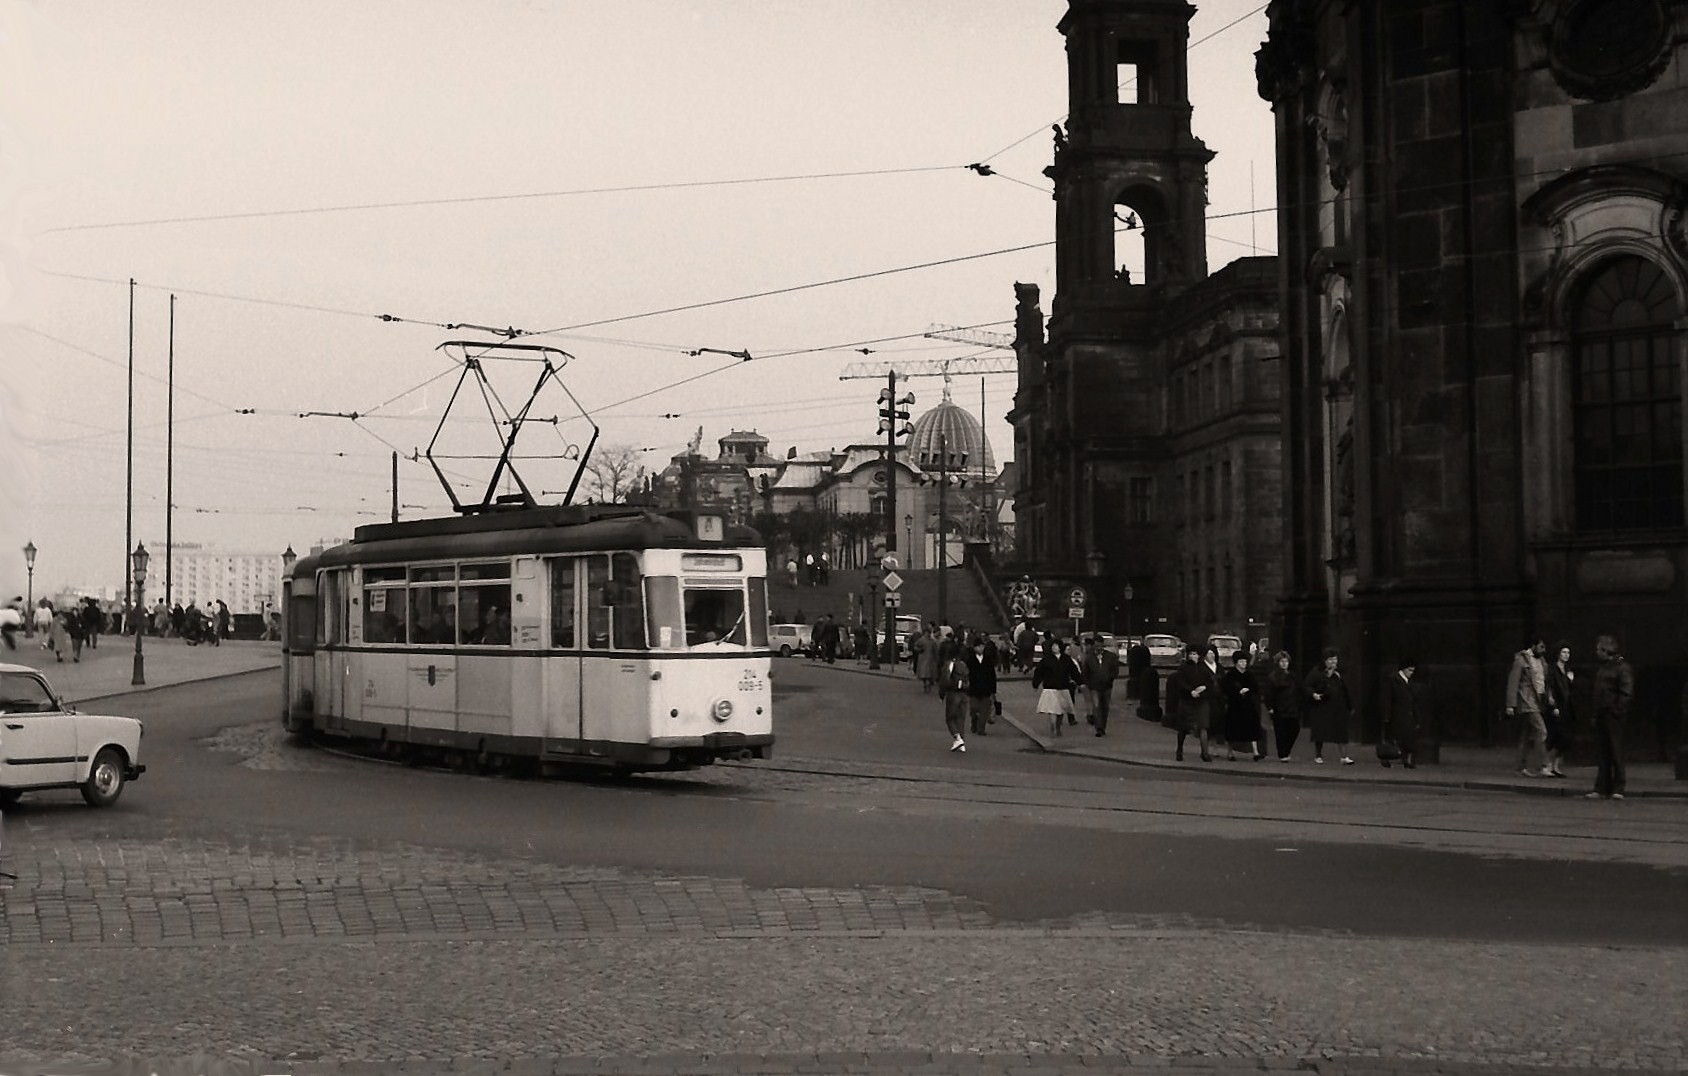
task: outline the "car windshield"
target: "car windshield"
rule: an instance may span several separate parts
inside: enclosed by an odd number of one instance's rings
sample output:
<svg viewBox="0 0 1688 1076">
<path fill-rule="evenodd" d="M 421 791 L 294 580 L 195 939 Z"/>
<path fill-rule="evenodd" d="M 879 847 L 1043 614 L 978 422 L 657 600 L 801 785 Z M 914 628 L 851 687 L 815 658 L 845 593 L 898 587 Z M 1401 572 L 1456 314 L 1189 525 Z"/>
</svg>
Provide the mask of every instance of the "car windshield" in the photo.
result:
<svg viewBox="0 0 1688 1076">
<path fill-rule="evenodd" d="M 1241 643 L 1239 638 L 1231 636 L 1215 636 L 1210 641 L 1216 646 L 1222 648 L 1233 649 L 1240 648 Z"/>
<path fill-rule="evenodd" d="M 1150 647 L 1173 647 L 1177 645 L 1177 641 L 1173 637 L 1164 635 L 1151 635 L 1146 638 L 1146 645 Z"/>
</svg>

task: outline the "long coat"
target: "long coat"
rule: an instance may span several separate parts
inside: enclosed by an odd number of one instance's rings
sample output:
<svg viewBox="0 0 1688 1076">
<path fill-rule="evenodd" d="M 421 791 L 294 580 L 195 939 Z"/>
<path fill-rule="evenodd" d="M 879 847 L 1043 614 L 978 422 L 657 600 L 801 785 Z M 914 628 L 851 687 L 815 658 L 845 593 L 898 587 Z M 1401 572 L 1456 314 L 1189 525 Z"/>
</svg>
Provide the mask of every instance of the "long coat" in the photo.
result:
<svg viewBox="0 0 1688 1076">
<path fill-rule="evenodd" d="M 1186 662 L 1178 666 L 1168 679 L 1166 690 L 1169 711 L 1176 715 L 1175 727 L 1185 732 L 1209 730 L 1212 726 L 1216 700 L 1220 692 L 1217 678 L 1204 662 Z M 1194 693 L 1197 687 L 1206 688 L 1199 696 Z"/>
<path fill-rule="evenodd" d="M 1225 739 L 1231 743 L 1247 743 L 1261 739 L 1255 684 L 1249 673 L 1232 667 L 1221 676 L 1221 685 L 1225 698 L 1225 714 L 1224 727 Z"/>
<path fill-rule="evenodd" d="M 936 681 L 938 677 L 940 656 L 939 651 L 940 640 L 934 635 L 924 634 L 916 639 L 914 646 L 915 673 L 922 681 Z"/>
<path fill-rule="evenodd" d="M 1347 684 L 1339 672 L 1327 673 L 1322 665 L 1310 672 L 1305 681 L 1305 721 L 1316 743 L 1343 745 L 1347 743 L 1349 722 L 1352 716 L 1352 703 Z M 1321 697 L 1315 701 L 1315 694 Z"/>
<path fill-rule="evenodd" d="M 1382 720 L 1381 733 L 1384 738 L 1395 740 L 1405 754 L 1413 755 L 1422 725 L 1418 692 L 1410 680 L 1404 678 L 1397 672 L 1388 676 L 1382 698 Z"/>
<path fill-rule="evenodd" d="M 1266 680 L 1266 701 L 1268 710 L 1274 721 L 1299 720 L 1301 713 L 1301 686 L 1289 671 L 1274 665 Z"/>
</svg>

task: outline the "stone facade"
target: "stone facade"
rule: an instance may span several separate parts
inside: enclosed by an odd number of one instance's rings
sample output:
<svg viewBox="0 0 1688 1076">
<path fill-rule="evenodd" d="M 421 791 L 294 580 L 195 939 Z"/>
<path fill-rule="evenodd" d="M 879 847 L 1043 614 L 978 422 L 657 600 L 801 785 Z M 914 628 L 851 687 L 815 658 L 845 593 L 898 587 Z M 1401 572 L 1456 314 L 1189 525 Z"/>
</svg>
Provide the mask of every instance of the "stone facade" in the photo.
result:
<svg viewBox="0 0 1688 1076">
<path fill-rule="evenodd" d="M 1657 0 L 1387 0 L 1274 0 L 1258 65 L 1261 95 L 1273 103 L 1277 128 L 1285 399 L 1283 639 L 1301 656 L 1333 644 L 1347 655 L 1359 688 L 1362 733 L 1375 733 L 1375 685 L 1409 652 L 1432 683 L 1442 736 L 1485 739 L 1513 733 L 1495 726 L 1508 659 L 1532 635 L 1566 639 L 1585 663 L 1597 632 L 1619 634 L 1637 671 L 1641 736 L 1660 745 L 1674 739 L 1688 637 L 1688 532 L 1684 528 L 1682 385 L 1688 368 L 1688 122 L 1688 5 Z"/>
<path fill-rule="evenodd" d="M 1072 0 L 1059 28 L 1068 40 L 1070 115 L 1046 174 L 1055 181 L 1057 281 L 1046 334 L 1036 286 L 1017 284 L 1016 344 L 1021 376 L 1011 418 L 1016 435 L 1016 556 L 1006 571 L 1037 580 L 1040 593 L 1063 595 L 1079 584 L 1089 590 L 1097 627 L 1173 630 L 1195 640 L 1215 631 L 1259 636 L 1283 582 L 1275 552 L 1280 542 L 1279 458 L 1278 281 L 1273 258 L 1242 258 L 1210 276 L 1206 270 L 1206 168 L 1213 155 L 1192 132 L 1185 56 L 1191 7 L 1179 0 Z M 1121 265 L 1127 233 L 1141 233 L 1142 263 L 1135 276 Z M 1053 607 L 1042 614 L 1061 618 L 1067 610 Z"/>
</svg>

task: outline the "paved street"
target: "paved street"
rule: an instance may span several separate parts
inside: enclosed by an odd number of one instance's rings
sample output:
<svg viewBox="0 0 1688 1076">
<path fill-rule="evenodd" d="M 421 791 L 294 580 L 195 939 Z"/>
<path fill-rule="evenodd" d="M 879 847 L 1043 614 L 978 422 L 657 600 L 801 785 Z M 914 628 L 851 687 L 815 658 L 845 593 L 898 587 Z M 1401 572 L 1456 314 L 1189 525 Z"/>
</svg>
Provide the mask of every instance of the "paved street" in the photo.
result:
<svg viewBox="0 0 1688 1076">
<path fill-rule="evenodd" d="M 781 738 L 777 760 L 629 781 L 527 781 L 407 768 L 288 743 L 275 727 L 275 674 L 258 672 L 101 702 L 147 720 L 148 773 L 112 811 L 91 811 L 73 793 L 29 798 L 8 816 L 0 867 L 19 877 L 0 893 L 1 1073 L 49 1060 L 176 1059 L 177 1071 L 355 1072 L 362 1063 L 406 1061 L 406 1072 L 515 1060 L 523 1072 L 1031 1072 L 1156 1070 L 1172 1060 L 1212 1071 L 1439 1072 L 1593 1068 L 1680 1072 L 1688 1063 L 1688 805 L 1670 797 L 1617 804 L 1451 788 L 1235 779 L 1044 753 L 1000 723 L 964 757 L 943 750 L 935 702 L 912 685 L 787 662 L 779 666 Z M 177 675 L 215 675 L 251 659 L 231 651 Z"/>
</svg>

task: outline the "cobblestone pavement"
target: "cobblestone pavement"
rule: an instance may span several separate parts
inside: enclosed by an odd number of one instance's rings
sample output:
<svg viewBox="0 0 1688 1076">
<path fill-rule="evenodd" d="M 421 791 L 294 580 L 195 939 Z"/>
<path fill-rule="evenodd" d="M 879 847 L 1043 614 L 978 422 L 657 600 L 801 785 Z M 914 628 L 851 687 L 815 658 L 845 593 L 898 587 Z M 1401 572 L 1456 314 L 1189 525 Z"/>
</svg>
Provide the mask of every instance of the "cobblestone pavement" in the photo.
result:
<svg viewBox="0 0 1688 1076">
<path fill-rule="evenodd" d="M 1680 1014 L 1688 1010 L 1688 967 L 1680 950 L 1379 941 L 1331 932 L 1260 932 L 1183 917 L 1096 917 L 1026 926 L 997 924 L 981 906 L 923 887 L 755 890 L 729 879 L 652 876 L 489 859 L 423 848 L 253 834 L 225 842 L 133 839 L 50 845 L 13 826 L 6 863 L 21 876 L 1 893 L 7 942 L 0 954 L 0 1056 L 8 1062 L 178 1056 L 187 1043 L 213 1057 L 277 1059 L 290 1068 L 355 1061 L 528 1059 L 542 1071 L 576 1071 L 611 1056 L 607 1071 L 721 1071 L 730 1056 L 737 1071 L 850 1071 L 839 1058 L 853 1055 L 870 1071 L 1032 1071 L 1149 1065 L 1151 1058 L 1199 1057 L 1238 1065 L 1237 1071 L 1345 1059 L 1681 1070 L 1688 1062 Z M 673 1068 L 632 1057 L 666 1054 Z"/>
</svg>

